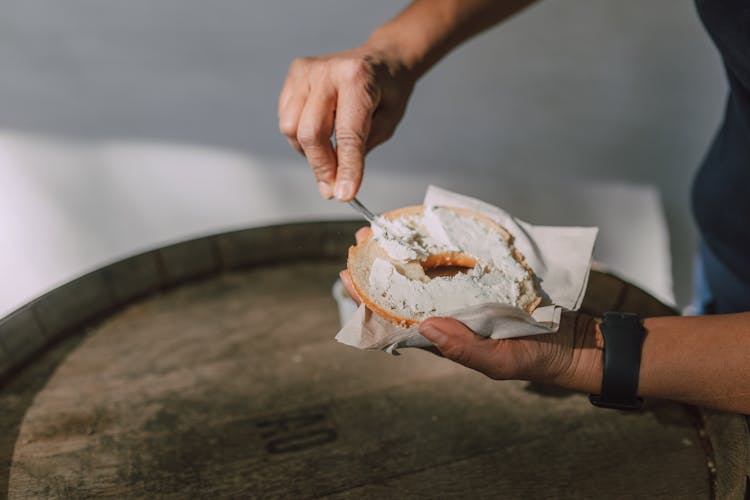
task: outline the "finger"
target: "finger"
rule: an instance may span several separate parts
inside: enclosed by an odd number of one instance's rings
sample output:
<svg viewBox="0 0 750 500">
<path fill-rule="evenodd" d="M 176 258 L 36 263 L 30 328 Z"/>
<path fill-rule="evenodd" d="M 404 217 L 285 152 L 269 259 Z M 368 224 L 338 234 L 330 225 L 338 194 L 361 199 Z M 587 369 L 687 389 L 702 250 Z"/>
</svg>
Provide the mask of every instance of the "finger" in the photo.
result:
<svg viewBox="0 0 750 500">
<path fill-rule="evenodd" d="M 496 377 L 500 360 L 498 355 L 497 348 L 498 341 L 481 337 L 477 335 L 464 324 L 452 318 L 431 318 L 422 322 L 419 327 L 420 333 L 433 343 L 446 358 L 483 373 L 491 377 Z"/>
<path fill-rule="evenodd" d="M 342 270 L 339 274 L 341 280 L 346 290 L 352 299 L 359 305 L 362 303 L 357 293 L 352 280 L 350 274 L 348 270 Z"/>
<path fill-rule="evenodd" d="M 304 152 L 297 139 L 297 132 L 300 116 L 308 96 L 308 91 L 307 84 L 301 85 L 297 79 L 288 78 L 283 88 L 279 97 L 278 113 L 279 127 L 280 131 L 284 135 L 291 146 L 299 152 L 304 155 Z"/>
<path fill-rule="evenodd" d="M 370 227 L 361 227 L 355 234 L 355 238 L 357 245 L 358 245 L 368 240 L 372 235 L 372 231 Z"/>
<path fill-rule="evenodd" d="M 339 201 L 350 201 L 359 189 L 363 174 L 367 139 L 370 132 L 372 115 L 377 105 L 379 98 L 376 91 L 360 83 L 359 85 L 348 85 L 340 87 L 336 108 L 335 138 L 338 164 L 334 194 Z"/>
<path fill-rule="evenodd" d="M 333 196 L 333 185 L 336 174 L 336 156 L 331 140 L 334 124 L 335 98 L 335 91 L 332 86 L 324 84 L 311 91 L 300 117 L 297 132 L 297 139 L 304 152 L 318 182 L 318 187 L 322 197 L 328 199 Z"/>
</svg>

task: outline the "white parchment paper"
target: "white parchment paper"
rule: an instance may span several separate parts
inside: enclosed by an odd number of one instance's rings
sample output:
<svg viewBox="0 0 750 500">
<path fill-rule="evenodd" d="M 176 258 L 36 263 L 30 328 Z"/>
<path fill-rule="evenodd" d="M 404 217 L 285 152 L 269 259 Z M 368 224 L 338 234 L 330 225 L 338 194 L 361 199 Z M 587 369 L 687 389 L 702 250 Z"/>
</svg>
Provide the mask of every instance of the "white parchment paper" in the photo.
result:
<svg viewBox="0 0 750 500">
<path fill-rule="evenodd" d="M 514 238 L 514 245 L 525 257 L 527 263 L 536 274 L 538 289 L 542 297 L 542 304 L 530 315 L 518 308 L 502 304 L 485 304 L 453 311 L 449 315 L 463 322 L 478 334 L 487 337 L 499 339 L 553 332 L 557 330 L 562 310 L 576 310 L 580 307 L 587 285 L 593 247 L 598 229 L 594 227 L 568 227 L 536 226 L 517 219 L 502 209 L 476 199 L 448 191 L 431 185 L 427 191 L 423 204 L 427 206 L 450 206 L 470 209 L 486 215 L 508 230 Z M 418 333 L 418 326 L 404 328 L 393 324 L 361 306 L 336 336 L 336 340 L 345 344 L 362 349 L 382 349 L 392 353 L 402 347 L 425 347 L 432 344 Z"/>
</svg>

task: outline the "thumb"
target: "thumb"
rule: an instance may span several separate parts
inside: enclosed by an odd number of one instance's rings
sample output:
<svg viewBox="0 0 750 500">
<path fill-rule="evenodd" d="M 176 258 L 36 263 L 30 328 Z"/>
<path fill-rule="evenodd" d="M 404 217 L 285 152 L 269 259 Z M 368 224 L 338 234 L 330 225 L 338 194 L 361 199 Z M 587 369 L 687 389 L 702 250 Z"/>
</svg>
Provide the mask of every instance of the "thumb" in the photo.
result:
<svg viewBox="0 0 750 500">
<path fill-rule="evenodd" d="M 419 327 L 420 333 L 434 344 L 444 357 L 492 377 L 495 372 L 499 359 L 496 349 L 497 341 L 480 337 L 465 325 L 459 321 L 452 318 L 431 318 L 422 322 Z"/>
</svg>

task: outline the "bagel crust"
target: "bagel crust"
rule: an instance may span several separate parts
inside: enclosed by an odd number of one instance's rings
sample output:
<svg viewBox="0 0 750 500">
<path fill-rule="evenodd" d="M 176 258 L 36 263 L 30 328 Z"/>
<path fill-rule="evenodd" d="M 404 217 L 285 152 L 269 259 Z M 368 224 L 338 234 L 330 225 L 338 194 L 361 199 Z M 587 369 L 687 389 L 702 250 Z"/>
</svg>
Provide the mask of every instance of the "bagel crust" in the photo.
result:
<svg viewBox="0 0 750 500">
<path fill-rule="evenodd" d="M 530 313 L 542 302 L 536 288 L 533 272 L 526 263 L 524 257 L 512 244 L 512 236 L 502 227 L 484 215 L 463 208 L 410 206 L 384 213 L 373 227 L 373 234 L 356 246 L 350 247 L 347 266 L 356 292 L 367 307 L 387 320 L 404 327 L 412 326 L 431 316 L 445 315 L 462 308 L 488 303 L 510 304 Z"/>
</svg>

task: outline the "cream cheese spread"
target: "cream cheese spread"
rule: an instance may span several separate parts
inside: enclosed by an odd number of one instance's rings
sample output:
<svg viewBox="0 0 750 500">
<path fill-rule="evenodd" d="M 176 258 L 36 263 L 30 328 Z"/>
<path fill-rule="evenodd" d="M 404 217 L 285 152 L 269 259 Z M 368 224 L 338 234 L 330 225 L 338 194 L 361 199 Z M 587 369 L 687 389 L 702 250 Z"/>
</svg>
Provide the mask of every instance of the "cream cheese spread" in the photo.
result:
<svg viewBox="0 0 750 500">
<path fill-rule="evenodd" d="M 445 314 L 467 307 L 487 303 L 501 303 L 515 305 L 521 294 L 521 282 L 528 277 L 528 272 L 514 257 L 505 236 L 483 221 L 443 207 L 425 207 L 421 215 L 408 215 L 393 221 L 381 218 L 372 226 L 374 239 L 391 260 L 376 257 L 371 267 L 369 279 L 370 296 L 387 309 L 400 316 L 420 318 Z M 467 273 L 459 273 L 454 276 L 429 278 L 425 275 L 421 280 L 410 279 L 399 270 L 398 264 L 424 260 L 430 255 L 444 253 L 450 251 L 458 251 L 474 257 L 478 264 Z"/>
</svg>

